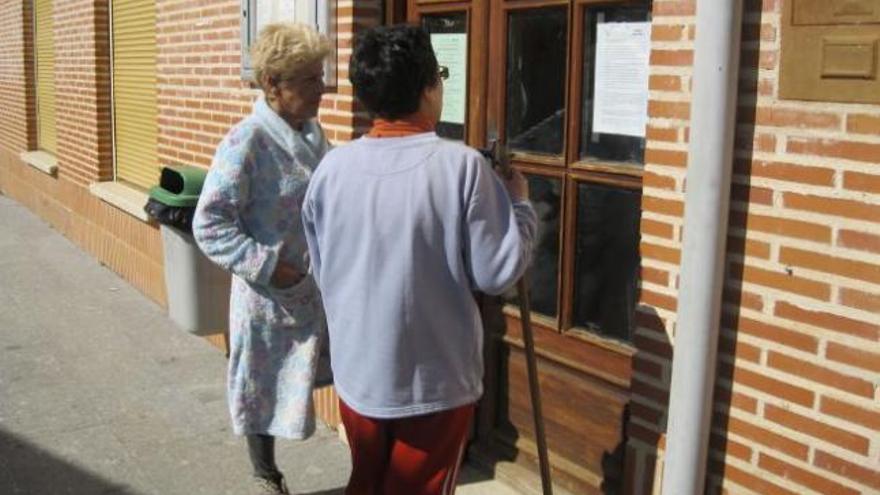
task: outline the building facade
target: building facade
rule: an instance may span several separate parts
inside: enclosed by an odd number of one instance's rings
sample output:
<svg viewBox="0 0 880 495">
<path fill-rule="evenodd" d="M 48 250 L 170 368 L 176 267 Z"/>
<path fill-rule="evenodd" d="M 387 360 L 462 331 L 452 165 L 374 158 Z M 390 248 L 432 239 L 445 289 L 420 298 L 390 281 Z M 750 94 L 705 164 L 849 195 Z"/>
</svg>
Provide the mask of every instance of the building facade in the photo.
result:
<svg viewBox="0 0 880 495">
<path fill-rule="evenodd" d="M 440 133 L 477 147 L 499 138 L 514 151 L 514 164 L 527 173 L 543 227 L 530 279 L 547 435 L 555 483 L 571 493 L 659 493 L 664 463 L 684 232 L 685 195 L 689 150 L 697 13 L 695 0 L 618 1 L 614 0 L 337 0 L 319 4 L 322 24 L 335 41 L 336 58 L 319 116 L 330 140 L 341 144 L 367 131 L 370 120 L 353 98 L 346 70 L 354 35 L 368 26 L 403 20 L 421 23 L 430 30 L 440 61 L 451 69 Z M 796 29 L 819 26 L 843 31 L 822 34 L 831 41 L 823 49 L 830 80 L 880 80 L 876 66 L 858 65 L 862 51 L 876 58 L 880 5 L 875 1 L 746 0 L 743 14 L 735 147 L 712 424 L 708 434 L 707 493 L 867 494 L 880 492 L 880 103 L 871 93 L 846 102 L 848 90 L 792 96 L 791 41 L 805 42 Z M 160 166 L 182 163 L 207 167 L 225 130 L 248 113 L 258 93 L 243 75 L 243 54 L 259 2 L 236 0 L 1 0 L 0 19 L 0 192 L 21 202 L 159 304 L 166 305 L 161 239 L 142 211 L 146 187 L 155 182 Z M 486 395 L 480 406 L 469 458 L 513 482 L 535 484 L 535 449 L 519 317 L 512 298 L 482 301 L 486 324 Z M 331 426 L 339 422 L 332 389 L 315 393 L 319 412 Z M 209 338 L 222 348 L 223 335 Z"/>
</svg>

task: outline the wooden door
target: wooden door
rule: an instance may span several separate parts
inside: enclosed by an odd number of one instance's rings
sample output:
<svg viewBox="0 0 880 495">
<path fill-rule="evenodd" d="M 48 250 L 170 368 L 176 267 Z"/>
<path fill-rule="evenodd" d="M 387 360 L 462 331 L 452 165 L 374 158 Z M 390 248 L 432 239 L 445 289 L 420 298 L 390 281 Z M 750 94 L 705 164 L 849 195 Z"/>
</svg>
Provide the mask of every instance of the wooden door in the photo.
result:
<svg viewBox="0 0 880 495">
<path fill-rule="evenodd" d="M 440 125 L 440 133 L 478 147 L 497 137 L 514 152 L 514 165 L 526 174 L 540 222 L 538 245 L 529 280 L 548 445 L 555 483 L 575 493 L 617 493 L 621 483 L 632 356 L 631 338 L 639 283 L 639 235 L 642 167 L 644 161 L 650 4 L 644 1 L 584 0 L 408 0 L 408 18 L 435 33 L 465 33 L 467 41 L 467 112 L 463 125 Z M 509 460 L 536 472 L 536 452 L 521 329 L 514 293 L 499 301 L 484 300 L 484 317 L 487 324 L 485 394 L 479 410 L 472 458 L 497 468 Z"/>
</svg>

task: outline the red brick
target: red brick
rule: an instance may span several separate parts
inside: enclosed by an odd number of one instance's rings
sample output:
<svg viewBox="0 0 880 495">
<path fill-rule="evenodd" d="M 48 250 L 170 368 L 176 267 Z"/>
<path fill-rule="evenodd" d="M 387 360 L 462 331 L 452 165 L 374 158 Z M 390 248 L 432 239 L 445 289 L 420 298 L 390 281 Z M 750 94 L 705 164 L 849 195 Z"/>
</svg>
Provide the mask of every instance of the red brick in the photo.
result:
<svg viewBox="0 0 880 495">
<path fill-rule="evenodd" d="M 818 351 L 818 339 L 812 336 L 796 331 L 787 329 L 749 318 L 740 316 L 738 317 L 730 316 L 725 314 L 722 319 L 722 324 L 731 329 L 762 339 L 774 342 L 799 350 L 806 352 L 815 353 Z"/>
<path fill-rule="evenodd" d="M 650 171 L 646 171 L 643 175 L 643 186 L 646 187 L 656 188 L 670 190 L 675 190 L 676 184 L 675 178 Z"/>
<path fill-rule="evenodd" d="M 832 236 L 832 231 L 830 227 L 810 222 L 756 214 L 752 212 L 748 214 L 733 210 L 730 214 L 730 223 L 734 226 L 740 226 L 749 231 L 754 230 L 789 237 L 830 244 Z"/>
<path fill-rule="evenodd" d="M 641 269 L 641 280 L 663 286 L 667 286 L 669 282 L 669 273 L 666 271 L 644 266 Z"/>
<path fill-rule="evenodd" d="M 758 403 L 757 399 L 740 392 L 733 392 L 725 386 L 717 383 L 714 394 L 713 399 L 716 409 L 725 410 L 729 407 L 735 408 L 753 414 L 757 414 L 757 407 Z"/>
<path fill-rule="evenodd" d="M 819 468 L 864 485 L 874 489 L 880 492 L 880 469 L 871 469 L 869 465 L 860 465 L 852 463 L 821 450 L 816 450 L 814 457 L 814 465 Z"/>
<path fill-rule="evenodd" d="M 829 342 L 826 348 L 826 356 L 828 359 L 852 366 L 875 372 L 880 374 L 880 353 L 872 352 L 867 350 L 854 348 L 833 342 Z"/>
<path fill-rule="evenodd" d="M 734 417 L 729 417 L 727 424 L 727 431 L 736 435 L 747 438 L 754 442 L 805 461 L 810 450 L 809 446 L 780 434 L 779 432 L 772 431 Z"/>
<path fill-rule="evenodd" d="M 876 162 L 877 157 L 880 156 L 880 144 L 858 142 L 850 141 L 828 140 L 803 140 L 793 139 L 788 141 L 787 148 L 788 153 L 792 153 L 823 156 L 872 163 Z"/>
<path fill-rule="evenodd" d="M 754 160 L 751 165 L 750 172 L 752 176 L 770 178 L 789 182 L 832 187 L 834 184 L 834 170 L 827 168 L 802 165 L 778 162 L 771 162 L 760 160 Z"/>
<path fill-rule="evenodd" d="M 788 429 L 828 442 L 861 455 L 867 455 L 869 451 L 869 440 L 863 436 L 821 422 L 816 420 L 772 405 L 766 404 L 764 414 L 765 418 Z"/>
<path fill-rule="evenodd" d="M 880 431 L 880 408 L 874 406 L 873 410 L 866 409 L 831 397 L 823 396 L 820 400 L 820 411 L 825 414 L 839 418 L 851 423 L 862 425 L 875 431 Z"/>
<path fill-rule="evenodd" d="M 685 33 L 685 25 L 653 25 L 651 32 L 651 37 L 652 41 L 678 41 L 682 39 Z"/>
<path fill-rule="evenodd" d="M 762 187 L 735 183 L 731 185 L 731 201 L 735 202 L 759 204 L 770 206 L 773 202 L 773 190 Z"/>
<path fill-rule="evenodd" d="M 752 453 L 752 449 L 746 445 L 735 441 L 726 436 L 720 435 L 716 433 L 712 433 L 710 437 L 710 442 L 709 446 L 711 450 L 717 452 L 722 456 L 731 456 L 746 461 L 750 460 Z"/>
<path fill-rule="evenodd" d="M 787 373 L 793 376 L 812 381 L 839 390 L 851 393 L 866 398 L 874 398 L 874 387 L 871 382 L 855 376 L 832 370 L 824 366 L 815 364 L 774 351 L 769 351 L 767 364 L 771 367 Z"/>
<path fill-rule="evenodd" d="M 879 207 L 859 201 L 787 192 L 783 196 L 783 203 L 785 207 L 797 210 L 809 211 L 822 214 L 875 222 L 880 221 Z"/>
<path fill-rule="evenodd" d="M 782 478 L 791 480 L 803 486 L 820 493 L 832 495 L 860 495 L 859 491 L 838 483 L 826 478 L 761 452 L 759 459 L 758 466 Z"/>
<path fill-rule="evenodd" d="M 831 256 L 811 251 L 783 246 L 780 251 L 780 262 L 795 267 L 800 267 L 859 280 L 880 284 L 880 265 Z"/>
<path fill-rule="evenodd" d="M 871 234 L 847 229 L 841 229 L 838 233 L 838 246 L 864 251 L 871 253 L 875 253 L 880 252 L 880 235 Z"/>
<path fill-rule="evenodd" d="M 773 134 L 765 133 L 756 133 L 754 127 L 750 125 L 739 125 L 735 137 L 735 147 L 737 150 L 750 151 L 754 149 L 762 151 L 775 151 L 776 145 L 776 138 Z M 735 164 L 735 173 L 740 170 L 746 170 L 751 161 L 750 159 L 739 159 Z"/>
<path fill-rule="evenodd" d="M 681 76 L 657 75 L 651 75 L 649 78 L 649 90 L 663 91 L 678 92 L 682 90 Z"/>
<path fill-rule="evenodd" d="M 729 464 L 721 464 L 710 460 L 710 470 L 718 473 L 722 475 L 727 479 L 739 485 L 756 493 L 767 495 L 801 495 L 801 494 L 784 488 L 769 481 L 763 476 L 757 476 L 741 470 Z"/>
<path fill-rule="evenodd" d="M 640 230 L 643 235 L 649 235 L 659 237 L 666 239 L 673 239 L 674 229 L 672 225 L 667 223 L 645 218 L 642 218 Z"/>
<path fill-rule="evenodd" d="M 758 125 L 777 127 L 812 128 L 833 130 L 841 128 L 841 119 L 839 115 L 822 112 L 814 112 L 780 108 L 764 107 L 758 107 L 754 121 Z"/>
<path fill-rule="evenodd" d="M 668 215 L 681 218 L 683 217 L 684 205 L 682 201 L 676 200 L 672 200 L 643 195 L 642 200 L 642 207 L 643 211 L 648 211 L 656 213 Z"/>
<path fill-rule="evenodd" d="M 811 407 L 814 402 L 814 393 L 810 390 L 739 367 L 734 367 L 734 382 L 760 391 L 773 396 L 807 407 Z"/>
<path fill-rule="evenodd" d="M 653 66 L 693 66 L 693 50 L 673 50 L 655 49 L 651 51 L 650 60 L 650 64 Z"/>
<path fill-rule="evenodd" d="M 642 241 L 640 250 L 642 257 L 666 262 L 668 263 L 677 265 L 680 260 L 680 250 L 663 246 L 656 245 L 643 241 Z"/>
<path fill-rule="evenodd" d="M 641 302 L 650 306 L 654 306 L 671 311 L 675 311 L 677 307 L 677 301 L 674 297 L 659 293 L 646 289 L 641 289 Z"/>
<path fill-rule="evenodd" d="M 755 363 L 760 363 L 761 349 L 757 347 L 726 335 L 722 335 L 719 339 L 718 351 L 721 356 L 728 356 L 731 358 L 741 359 Z"/>
<path fill-rule="evenodd" d="M 663 16 L 693 16 L 696 11 L 695 0 L 668 0 L 666 1 L 654 1 L 652 7 L 652 13 L 654 17 Z"/>
<path fill-rule="evenodd" d="M 760 295 L 745 291 L 741 287 L 728 285 L 723 292 L 723 300 L 728 303 L 736 305 L 736 313 L 738 314 L 740 307 L 745 308 L 752 309 L 756 311 L 760 311 L 764 308 L 763 297 Z"/>
<path fill-rule="evenodd" d="M 798 294 L 821 301 L 828 301 L 830 296 L 830 288 L 827 283 L 815 281 L 781 272 L 768 270 L 747 265 L 731 264 L 731 275 L 740 273 L 742 281 L 784 291 Z"/>
<path fill-rule="evenodd" d="M 874 194 L 880 194 L 880 175 L 846 171 L 844 174 L 844 188 L 851 190 L 854 190 L 866 192 Z M 878 214 L 880 214 L 880 206 L 876 206 Z"/>
<path fill-rule="evenodd" d="M 735 246 L 737 250 L 736 254 L 743 254 L 747 256 L 765 259 L 769 259 L 770 257 L 771 249 L 769 244 L 765 242 L 752 239 L 744 239 L 733 236 L 728 236 L 727 252 L 733 254 Z"/>
<path fill-rule="evenodd" d="M 690 106 L 689 102 L 676 102 L 670 101 L 650 100 L 648 108 L 648 113 L 651 118 L 660 118 L 686 120 L 690 118 Z"/>
<path fill-rule="evenodd" d="M 679 131 L 677 128 L 673 128 L 657 127 L 652 125 L 648 125 L 646 131 L 646 139 L 650 141 L 677 142 Z"/>
<path fill-rule="evenodd" d="M 785 301 L 777 301 L 774 312 L 775 316 L 801 323 L 817 326 L 825 329 L 874 341 L 880 339 L 880 326 L 827 312 L 804 309 Z"/>
<path fill-rule="evenodd" d="M 687 152 L 681 151 L 657 149 L 655 148 L 647 148 L 645 155 L 645 164 L 651 164 L 664 165 L 683 168 L 687 166 Z"/>
<path fill-rule="evenodd" d="M 880 313 L 880 294 L 876 293 L 870 293 L 855 289 L 845 288 L 840 288 L 840 303 L 846 306 L 874 313 Z"/>
</svg>

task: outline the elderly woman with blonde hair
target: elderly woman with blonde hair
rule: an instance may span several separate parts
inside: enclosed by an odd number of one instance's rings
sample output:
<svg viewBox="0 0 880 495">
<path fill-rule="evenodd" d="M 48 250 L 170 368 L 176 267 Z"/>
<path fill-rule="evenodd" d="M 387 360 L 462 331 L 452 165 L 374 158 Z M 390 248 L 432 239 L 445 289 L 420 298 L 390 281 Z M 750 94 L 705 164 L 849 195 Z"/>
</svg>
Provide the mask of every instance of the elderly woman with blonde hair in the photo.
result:
<svg viewBox="0 0 880 495">
<path fill-rule="evenodd" d="M 260 33 L 251 53 L 255 79 L 264 94 L 255 102 L 252 113 L 232 128 L 218 147 L 192 223 L 197 244 L 210 259 L 233 275 L 230 306 L 230 351 L 228 373 L 228 402 L 234 433 L 245 436 L 255 475 L 256 494 L 285 494 L 289 492 L 274 459 L 274 437 L 305 439 L 314 432 L 315 422 L 311 398 L 325 327 L 319 293 L 308 271 L 307 248 L 299 212 L 312 173 L 329 146 L 315 119 L 324 89 L 323 63 L 330 50 L 327 39 L 305 25 L 281 23 L 267 26 Z"/>
</svg>

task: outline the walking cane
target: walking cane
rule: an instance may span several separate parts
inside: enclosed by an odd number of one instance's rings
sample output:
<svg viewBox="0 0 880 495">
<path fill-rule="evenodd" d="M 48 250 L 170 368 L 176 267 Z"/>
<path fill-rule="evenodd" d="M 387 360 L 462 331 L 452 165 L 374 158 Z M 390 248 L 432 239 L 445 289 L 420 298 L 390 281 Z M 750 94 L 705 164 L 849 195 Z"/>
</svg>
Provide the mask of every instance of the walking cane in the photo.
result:
<svg viewBox="0 0 880 495">
<path fill-rule="evenodd" d="M 527 370 L 539 461 L 543 495 L 552 495 L 552 488 L 551 475 L 544 426 L 533 334 L 531 323 L 531 310 L 526 271 L 517 283 L 520 313 L 527 365 Z M 504 176 L 508 177 L 513 172 L 510 167 L 509 156 L 506 146 L 501 145 L 495 140 L 485 155 L 489 156 L 494 164 Z"/>
</svg>

